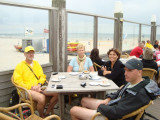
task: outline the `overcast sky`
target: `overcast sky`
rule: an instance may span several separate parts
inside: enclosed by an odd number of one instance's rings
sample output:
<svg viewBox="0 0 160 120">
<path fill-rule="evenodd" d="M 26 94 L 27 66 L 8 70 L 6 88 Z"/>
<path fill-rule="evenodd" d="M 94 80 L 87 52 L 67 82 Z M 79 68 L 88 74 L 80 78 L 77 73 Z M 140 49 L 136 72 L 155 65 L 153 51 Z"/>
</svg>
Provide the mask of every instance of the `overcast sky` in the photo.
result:
<svg viewBox="0 0 160 120">
<path fill-rule="evenodd" d="M 29 25 L 29 23 L 31 23 L 35 25 L 37 25 L 37 29 L 41 31 L 46 27 L 47 27 L 46 23 L 48 23 L 48 19 L 47 15 L 48 15 L 47 11 L 42 10 L 42 11 L 39 10 L 23 9 L 15 7 L 8 7 L 1 5 L 0 6 L 0 32 L 2 31 L 10 29 L 11 30 L 9 25 L 11 24 L 14 25 L 15 23 L 16 29 L 17 29 L 21 30 L 25 25 L 25 24 Z M 151 17 L 153 14 L 156 15 L 157 20 L 157 24 L 160 24 L 160 15 L 159 13 L 160 9 L 159 4 L 160 6 L 160 0 L 118 0 L 121 1 L 122 2 L 123 8 L 123 13 L 124 19 L 137 22 L 143 23 L 150 24 L 151 20 Z M 115 3 L 117 0 L 66 0 L 66 9 L 84 12 L 112 17 L 114 16 Z M 51 6 L 52 2 L 51 1 L 53 0 L 8 0 L 9 1 L 25 3 L 37 5 L 47 6 Z M 79 20 L 78 17 L 75 17 L 75 22 Z M 41 25 L 41 29 L 39 29 L 40 24 Z M 7 0 L 2 0 L 2 1 L 6 1 Z M 19 28 L 18 26 L 19 23 Z"/>
<path fill-rule="evenodd" d="M 140 22 L 144 22 L 148 24 L 150 24 L 151 17 L 154 13 L 156 15 L 157 19 L 157 24 L 160 24 L 160 15 L 159 13 L 160 9 L 159 4 L 160 6 L 160 0 L 118 0 L 122 2 L 123 7 L 124 19 Z M 72 10 L 87 12 L 97 14 L 113 17 L 114 15 L 114 11 L 115 1 L 119 1 L 117 0 L 66 0 L 66 8 Z M 9 1 L 15 1 L 20 2 L 33 4 L 47 6 L 51 6 L 51 1 L 53 0 L 7 0 Z"/>
<path fill-rule="evenodd" d="M 122 3 L 123 7 L 123 11 L 124 19 L 130 20 L 138 22 L 143 22 L 147 24 L 150 24 L 151 18 L 152 15 L 155 14 L 157 18 L 157 24 L 160 24 L 160 12 L 159 14 L 160 9 L 159 4 L 160 6 L 160 0 L 120 0 Z M 67 9 L 75 10 L 80 11 L 81 11 L 98 14 L 102 15 L 109 16 L 113 17 L 114 15 L 115 1 L 118 1 L 116 0 L 67 0 Z"/>
</svg>

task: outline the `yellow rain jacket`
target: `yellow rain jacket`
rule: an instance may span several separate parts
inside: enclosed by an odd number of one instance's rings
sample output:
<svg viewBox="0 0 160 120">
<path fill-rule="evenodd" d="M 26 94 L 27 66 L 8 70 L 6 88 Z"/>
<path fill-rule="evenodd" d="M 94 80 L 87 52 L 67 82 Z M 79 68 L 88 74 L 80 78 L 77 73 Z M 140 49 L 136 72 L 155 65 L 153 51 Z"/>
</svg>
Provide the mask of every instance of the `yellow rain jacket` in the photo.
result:
<svg viewBox="0 0 160 120">
<path fill-rule="evenodd" d="M 148 43 L 146 43 L 145 47 L 149 47 L 148 48 L 152 49 L 155 48 L 151 45 L 153 44 Z"/>
<path fill-rule="evenodd" d="M 43 72 L 42 68 L 38 62 L 37 61 L 33 61 L 33 66 L 30 65 L 25 62 L 27 61 L 23 61 L 17 65 L 14 71 L 13 75 L 14 81 L 16 84 L 29 90 L 29 88 L 30 90 L 32 86 L 38 85 L 38 83 L 44 84 L 46 80 L 46 76 Z M 37 76 L 39 80 L 38 81 L 34 74 L 32 73 L 34 72 L 36 75 Z M 30 69 L 30 68 L 34 71 L 32 72 Z"/>
</svg>

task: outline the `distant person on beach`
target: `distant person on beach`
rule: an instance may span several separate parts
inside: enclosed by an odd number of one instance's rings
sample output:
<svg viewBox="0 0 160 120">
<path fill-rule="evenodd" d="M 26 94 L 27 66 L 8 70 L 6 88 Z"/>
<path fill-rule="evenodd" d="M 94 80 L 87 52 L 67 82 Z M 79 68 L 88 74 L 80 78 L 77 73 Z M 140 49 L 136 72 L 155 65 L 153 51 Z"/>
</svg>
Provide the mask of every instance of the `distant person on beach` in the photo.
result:
<svg viewBox="0 0 160 120">
<path fill-rule="evenodd" d="M 160 41 L 156 40 L 154 45 L 154 49 L 159 50 L 158 45 L 159 47 L 159 42 Z"/>
<path fill-rule="evenodd" d="M 105 62 L 104 66 L 98 71 L 98 73 L 100 76 L 104 76 L 109 79 L 110 79 L 119 87 L 125 84 L 126 83 L 124 73 L 125 73 L 124 68 L 121 67 L 122 63 L 119 59 L 121 54 L 120 53 L 117 49 L 112 48 L 112 49 L 109 50 L 107 54 L 109 59 L 109 61 Z"/>
<path fill-rule="evenodd" d="M 34 60 L 34 55 L 35 51 L 33 47 L 31 46 L 27 46 L 24 51 L 24 55 L 26 58 L 26 59 L 18 64 L 15 69 L 13 74 L 13 78 L 15 83 L 16 84 L 27 89 L 31 94 L 33 101 L 36 101 L 37 103 L 37 109 L 39 113 L 39 115 L 43 118 L 48 115 L 53 108 L 56 103 L 57 103 L 58 99 L 58 95 L 57 93 L 53 93 L 51 94 L 46 92 L 42 90 L 42 86 L 45 82 L 46 80 L 46 76 L 43 72 L 42 68 L 38 62 Z M 44 112 L 46 96 L 53 96 L 50 100 L 47 110 L 46 110 L 44 114 Z"/>
<path fill-rule="evenodd" d="M 99 49 L 95 48 L 93 49 L 92 50 L 90 56 L 90 57 L 92 61 L 93 62 L 94 62 L 99 65 L 101 66 L 105 64 L 104 63 L 100 57 L 99 56 Z M 101 68 L 97 67 L 97 71 L 98 70 Z"/>
<path fill-rule="evenodd" d="M 145 41 L 143 41 L 142 42 L 145 46 Z"/>
<path fill-rule="evenodd" d="M 138 46 L 133 49 L 130 54 L 130 56 L 137 56 L 135 57 L 140 58 L 141 55 L 142 57 L 144 47 L 144 43 L 140 42 Z"/>
<path fill-rule="evenodd" d="M 141 41 L 144 45 L 143 52 L 145 48 L 145 41 Z"/>
<path fill-rule="evenodd" d="M 152 100 L 156 99 L 159 94 L 160 89 L 159 89 L 157 85 L 154 81 L 149 79 L 148 77 L 142 78 L 142 70 L 143 66 L 142 62 L 136 59 L 129 59 L 124 66 L 125 68 L 125 74 L 126 80 L 128 83 L 124 85 L 121 89 L 114 93 L 108 94 L 104 100 L 93 98 L 86 97 L 82 98 L 81 103 L 81 107 L 79 106 L 75 106 L 70 109 L 71 119 L 74 120 L 91 120 L 92 117 L 98 112 L 99 112 L 104 116 L 105 116 L 110 120 L 117 120 L 122 118 L 123 116 L 128 114 L 136 110 L 145 105 L 146 105 Z M 137 115 L 134 116 L 127 119 L 128 120 L 134 120 L 136 116 Z M 143 119 L 143 114 L 142 116 L 141 120 Z"/>
<path fill-rule="evenodd" d="M 90 58 L 88 57 L 86 57 L 85 52 L 85 47 L 84 45 L 80 43 L 80 44 L 77 45 L 77 57 L 75 57 L 71 60 L 67 69 L 67 72 L 80 72 L 89 71 L 94 72 L 93 64 Z"/>
<path fill-rule="evenodd" d="M 152 44 L 151 45 L 150 40 L 147 40 L 147 42 L 145 46 L 147 49 L 147 47 L 153 50 L 154 48 Z"/>
</svg>

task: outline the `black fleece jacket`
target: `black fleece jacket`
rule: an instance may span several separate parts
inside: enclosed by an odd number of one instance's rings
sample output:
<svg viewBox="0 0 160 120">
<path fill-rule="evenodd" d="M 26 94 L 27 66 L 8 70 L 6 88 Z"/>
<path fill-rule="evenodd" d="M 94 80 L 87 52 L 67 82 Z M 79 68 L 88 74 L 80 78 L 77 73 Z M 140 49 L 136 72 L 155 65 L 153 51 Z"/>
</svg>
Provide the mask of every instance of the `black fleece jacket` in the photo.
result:
<svg viewBox="0 0 160 120">
<path fill-rule="evenodd" d="M 121 86 L 125 84 L 126 83 L 125 78 L 124 72 L 125 74 L 124 68 L 122 68 L 122 64 L 124 64 L 118 59 L 115 63 L 113 67 L 113 69 L 111 69 L 111 61 L 106 61 L 108 62 L 104 63 L 104 66 L 106 66 L 108 71 L 111 71 L 111 74 L 106 74 L 105 77 L 112 80 L 116 85 L 120 87 Z M 98 75 L 103 76 L 103 70 L 100 69 L 98 72 Z"/>
<path fill-rule="evenodd" d="M 111 98 L 111 100 L 116 100 L 114 99 L 121 98 L 115 102 L 114 102 L 111 104 L 106 105 L 104 104 L 99 105 L 98 109 L 96 110 L 99 112 L 103 115 L 109 118 L 109 120 L 116 120 L 122 118 L 122 116 L 123 116 L 134 111 L 143 106 L 149 103 L 151 99 L 156 99 L 156 96 L 152 93 L 147 91 L 146 86 L 150 85 L 148 84 L 154 84 L 149 86 L 151 86 L 149 91 L 153 91 L 150 89 L 157 89 L 152 87 L 155 85 L 158 87 L 155 82 L 151 80 L 147 77 L 147 78 L 132 88 L 128 88 L 126 87 L 125 86 L 130 84 L 131 83 L 127 83 L 123 88 L 117 92 L 109 95 L 107 97 Z M 133 117 L 126 119 L 128 120 L 134 120 L 135 116 Z M 124 90 L 124 92 L 120 92 L 123 90 Z M 120 96 L 120 93 L 124 93 L 122 94 Z M 125 88 L 125 91 L 124 89 Z"/>
</svg>

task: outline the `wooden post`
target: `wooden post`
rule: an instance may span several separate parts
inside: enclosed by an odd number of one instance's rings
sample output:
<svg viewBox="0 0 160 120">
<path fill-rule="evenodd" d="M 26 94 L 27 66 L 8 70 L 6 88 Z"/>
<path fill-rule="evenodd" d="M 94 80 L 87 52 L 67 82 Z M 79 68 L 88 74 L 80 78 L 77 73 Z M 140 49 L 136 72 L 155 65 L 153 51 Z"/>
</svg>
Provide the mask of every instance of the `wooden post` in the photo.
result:
<svg viewBox="0 0 160 120">
<path fill-rule="evenodd" d="M 51 47 L 52 48 L 53 46 L 52 53 L 53 54 L 51 58 L 52 60 L 51 59 L 53 66 L 53 71 L 56 71 L 63 72 L 67 70 L 67 33 L 66 12 L 65 7 L 66 9 L 66 0 L 52 0 L 52 6 L 58 8 L 57 12 L 54 13 L 55 16 L 53 16 L 52 15 L 52 20 L 53 18 L 54 17 L 54 21 L 55 21 L 54 27 L 52 22 L 50 22 L 50 26 L 52 26 L 52 32 L 56 35 L 51 37 L 53 37 L 53 38 L 51 42 L 52 43 L 53 43 Z"/>
<path fill-rule="evenodd" d="M 151 22 L 151 36 L 150 37 L 151 43 L 153 46 L 156 40 L 156 22 Z"/>
<path fill-rule="evenodd" d="M 115 12 L 114 17 L 118 18 L 114 21 L 114 48 L 117 48 L 122 54 L 122 43 L 123 29 L 123 13 L 116 13 Z"/>
<path fill-rule="evenodd" d="M 93 48 L 97 48 L 98 36 L 98 17 L 96 16 L 94 16 L 94 29 L 93 33 L 94 35 Z"/>
<path fill-rule="evenodd" d="M 58 43 L 58 36 L 57 32 L 59 31 L 55 30 L 58 28 L 58 22 L 57 17 L 58 19 L 58 13 L 56 12 L 59 12 L 55 10 L 51 10 L 49 13 L 49 58 L 51 65 L 52 63 L 53 69 L 52 67 L 53 71 L 58 71 L 58 66 L 56 65 L 58 62 L 58 58 L 57 56 L 59 55 L 57 51 L 59 50 L 57 49 Z"/>
<path fill-rule="evenodd" d="M 142 42 L 141 41 L 141 24 L 139 24 L 139 36 L 138 43 Z"/>
</svg>

